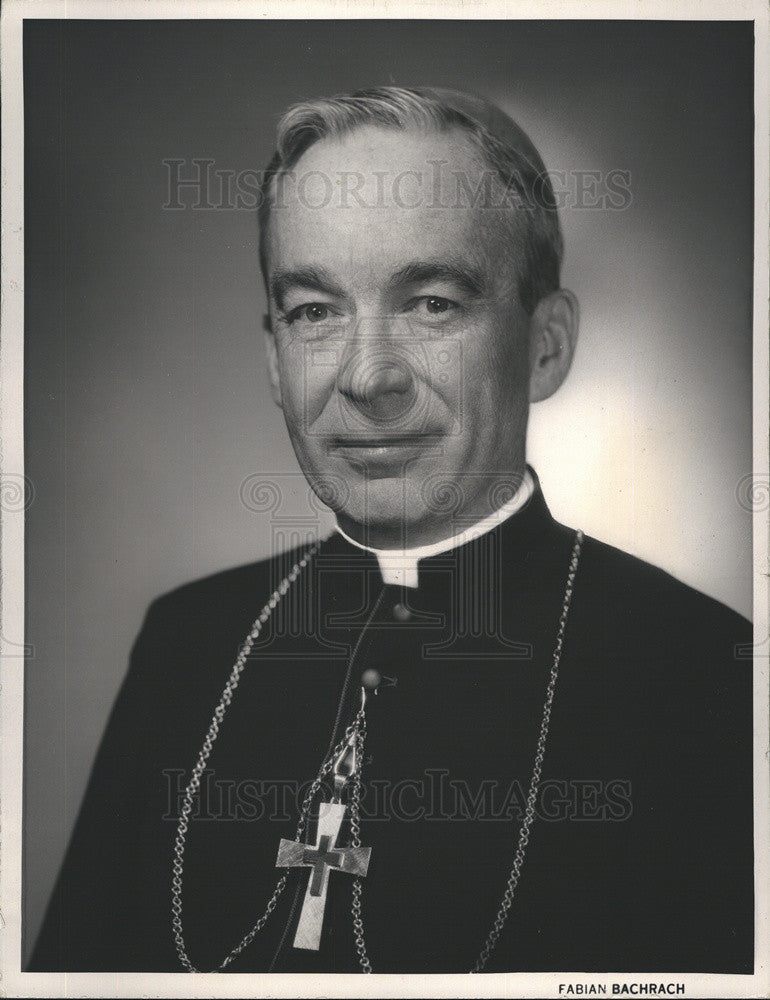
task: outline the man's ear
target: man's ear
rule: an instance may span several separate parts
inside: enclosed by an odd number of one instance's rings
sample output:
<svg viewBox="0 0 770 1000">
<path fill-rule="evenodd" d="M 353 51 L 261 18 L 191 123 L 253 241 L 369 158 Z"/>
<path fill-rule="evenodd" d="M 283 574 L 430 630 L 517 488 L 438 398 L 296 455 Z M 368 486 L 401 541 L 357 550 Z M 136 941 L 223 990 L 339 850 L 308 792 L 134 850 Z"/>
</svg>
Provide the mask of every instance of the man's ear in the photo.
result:
<svg viewBox="0 0 770 1000">
<path fill-rule="evenodd" d="M 530 402 L 542 401 L 554 394 L 564 381 L 571 366 L 577 341 L 579 322 L 579 305 L 573 293 L 563 288 L 544 297 L 537 305 L 530 321 Z"/>
<path fill-rule="evenodd" d="M 272 396 L 277 406 L 282 407 L 282 401 L 277 352 L 277 348 L 269 314 L 265 313 L 263 317 L 263 326 L 265 337 L 265 345 L 266 349 L 268 373 Z"/>
</svg>

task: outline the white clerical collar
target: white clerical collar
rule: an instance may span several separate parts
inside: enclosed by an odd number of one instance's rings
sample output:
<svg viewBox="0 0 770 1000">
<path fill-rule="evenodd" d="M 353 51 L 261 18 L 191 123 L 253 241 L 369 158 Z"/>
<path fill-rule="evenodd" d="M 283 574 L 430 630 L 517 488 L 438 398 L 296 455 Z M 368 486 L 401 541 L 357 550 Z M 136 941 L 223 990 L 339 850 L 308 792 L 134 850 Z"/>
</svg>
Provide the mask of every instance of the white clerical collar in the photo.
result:
<svg viewBox="0 0 770 1000">
<path fill-rule="evenodd" d="M 351 544 L 376 556 L 380 567 L 384 583 L 414 588 L 418 588 L 418 564 L 420 560 L 446 552 L 463 545 L 489 532 L 524 507 L 534 492 L 534 481 L 528 468 L 524 474 L 520 486 L 512 498 L 497 510 L 475 524 L 448 538 L 432 544 L 406 549 L 378 549 L 364 545 L 349 537 L 337 524 L 337 530 Z"/>
</svg>

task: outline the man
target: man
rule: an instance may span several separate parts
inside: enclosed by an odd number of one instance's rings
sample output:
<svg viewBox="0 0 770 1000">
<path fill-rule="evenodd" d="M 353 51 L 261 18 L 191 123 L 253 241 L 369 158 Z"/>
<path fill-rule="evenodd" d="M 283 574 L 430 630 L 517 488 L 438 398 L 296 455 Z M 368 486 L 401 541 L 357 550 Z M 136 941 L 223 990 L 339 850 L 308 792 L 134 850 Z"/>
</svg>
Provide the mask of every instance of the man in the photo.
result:
<svg viewBox="0 0 770 1000">
<path fill-rule="evenodd" d="M 135 648 L 31 967 L 38 970 L 435 972 L 548 970 L 748 973 L 753 969 L 751 676 L 736 650 L 752 636 L 743 618 L 649 565 L 553 522 L 526 454 L 527 408 L 555 393 L 568 373 L 577 338 L 578 303 L 559 283 L 562 242 L 551 189 L 538 153 L 517 125 L 487 101 L 447 90 L 383 88 L 297 106 L 280 122 L 277 152 L 266 174 L 260 218 L 262 266 L 268 293 L 267 345 L 271 388 L 310 486 L 336 511 L 338 530 L 328 539 L 181 588 L 153 603 Z"/>
</svg>

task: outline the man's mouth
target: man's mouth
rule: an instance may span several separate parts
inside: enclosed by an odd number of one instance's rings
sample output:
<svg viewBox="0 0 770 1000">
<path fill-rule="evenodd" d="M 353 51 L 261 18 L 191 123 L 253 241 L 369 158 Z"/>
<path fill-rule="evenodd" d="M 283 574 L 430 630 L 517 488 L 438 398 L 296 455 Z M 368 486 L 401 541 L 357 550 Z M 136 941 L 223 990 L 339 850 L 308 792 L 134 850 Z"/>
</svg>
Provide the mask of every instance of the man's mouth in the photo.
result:
<svg viewBox="0 0 770 1000">
<path fill-rule="evenodd" d="M 422 447 L 437 443 L 440 436 L 436 434 L 420 434 L 407 435 L 384 435 L 370 436 L 338 437 L 332 438 L 331 449 L 383 449 L 405 447 Z"/>
<path fill-rule="evenodd" d="M 329 447 L 330 452 L 338 455 L 352 464 L 364 467 L 367 473 L 374 478 L 403 473 L 408 462 L 418 458 L 440 442 L 441 436 L 437 434 L 414 434 L 410 435 L 388 435 L 341 437 L 336 437 L 331 440 Z"/>
</svg>

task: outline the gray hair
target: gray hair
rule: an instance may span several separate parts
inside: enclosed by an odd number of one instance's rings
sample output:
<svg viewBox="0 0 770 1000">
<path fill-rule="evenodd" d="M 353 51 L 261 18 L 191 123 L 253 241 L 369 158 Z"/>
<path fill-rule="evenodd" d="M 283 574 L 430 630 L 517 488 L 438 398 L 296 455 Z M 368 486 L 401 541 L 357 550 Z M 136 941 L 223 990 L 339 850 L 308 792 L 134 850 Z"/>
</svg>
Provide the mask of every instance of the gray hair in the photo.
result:
<svg viewBox="0 0 770 1000">
<path fill-rule="evenodd" d="M 506 192 L 515 192 L 515 221 L 523 227 L 523 261 L 519 278 L 519 296 L 524 310 L 530 315 L 542 297 L 559 288 L 563 242 L 552 185 L 539 153 L 521 128 L 491 102 L 475 96 L 441 88 L 417 88 L 379 87 L 334 97 L 303 102 L 290 108 L 278 123 L 276 151 L 262 179 L 258 216 L 260 239 L 260 265 L 267 285 L 266 242 L 274 180 L 292 169 L 307 150 L 321 139 L 342 136 L 368 124 L 397 131 L 412 128 L 438 132 L 459 128 L 465 131 L 480 151 L 483 159 L 505 185 Z"/>
</svg>

